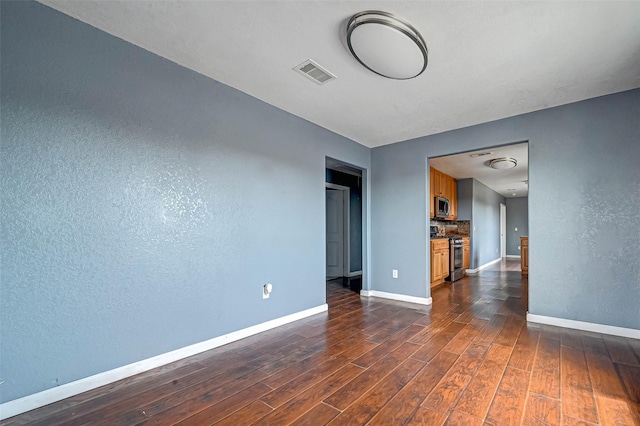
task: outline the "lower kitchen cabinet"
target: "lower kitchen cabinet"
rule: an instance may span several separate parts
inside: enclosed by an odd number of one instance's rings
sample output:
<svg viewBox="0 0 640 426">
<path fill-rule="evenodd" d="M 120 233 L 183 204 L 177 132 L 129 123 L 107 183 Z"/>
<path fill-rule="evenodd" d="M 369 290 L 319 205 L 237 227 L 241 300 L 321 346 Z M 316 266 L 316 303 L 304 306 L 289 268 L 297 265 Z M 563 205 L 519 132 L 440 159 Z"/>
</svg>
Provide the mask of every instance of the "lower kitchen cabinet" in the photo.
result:
<svg viewBox="0 0 640 426">
<path fill-rule="evenodd" d="M 526 237 L 520 237 L 521 255 L 521 265 L 522 275 L 524 276 L 528 276 L 528 236 L 524 236 Z"/>
<path fill-rule="evenodd" d="M 465 271 L 470 268 L 470 238 L 468 237 L 463 237 L 463 268 Z"/>
<path fill-rule="evenodd" d="M 435 240 L 431 240 L 431 288 L 444 282 L 445 278 L 449 276 L 449 239 L 437 239 Z"/>
</svg>

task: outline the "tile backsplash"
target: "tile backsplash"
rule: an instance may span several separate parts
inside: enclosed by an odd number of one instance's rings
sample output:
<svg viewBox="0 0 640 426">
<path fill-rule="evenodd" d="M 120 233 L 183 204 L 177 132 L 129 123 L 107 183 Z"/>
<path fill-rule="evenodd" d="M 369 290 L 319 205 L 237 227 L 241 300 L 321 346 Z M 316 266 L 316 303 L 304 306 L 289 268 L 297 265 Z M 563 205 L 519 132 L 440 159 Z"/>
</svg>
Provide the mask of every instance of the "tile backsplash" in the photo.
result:
<svg viewBox="0 0 640 426">
<path fill-rule="evenodd" d="M 470 221 L 446 221 L 430 220 L 430 226 L 438 226 L 438 236 L 448 236 L 452 235 L 469 236 L 470 234 Z"/>
</svg>

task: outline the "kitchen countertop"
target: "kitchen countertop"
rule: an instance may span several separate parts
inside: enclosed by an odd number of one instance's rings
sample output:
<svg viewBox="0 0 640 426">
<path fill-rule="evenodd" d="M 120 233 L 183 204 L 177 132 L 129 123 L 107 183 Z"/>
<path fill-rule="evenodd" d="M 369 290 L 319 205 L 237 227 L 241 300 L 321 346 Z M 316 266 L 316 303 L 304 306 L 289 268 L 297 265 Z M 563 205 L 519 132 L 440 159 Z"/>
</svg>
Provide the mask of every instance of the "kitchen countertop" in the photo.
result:
<svg viewBox="0 0 640 426">
<path fill-rule="evenodd" d="M 451 237 L 470 238 L 470 236 L 468 235 L 463 235 L 455 234 L 457 235 L 440 236 L 434 237 L 430 237 L 430 240 L 445 239 L 447 239 Z"/>
</svg>

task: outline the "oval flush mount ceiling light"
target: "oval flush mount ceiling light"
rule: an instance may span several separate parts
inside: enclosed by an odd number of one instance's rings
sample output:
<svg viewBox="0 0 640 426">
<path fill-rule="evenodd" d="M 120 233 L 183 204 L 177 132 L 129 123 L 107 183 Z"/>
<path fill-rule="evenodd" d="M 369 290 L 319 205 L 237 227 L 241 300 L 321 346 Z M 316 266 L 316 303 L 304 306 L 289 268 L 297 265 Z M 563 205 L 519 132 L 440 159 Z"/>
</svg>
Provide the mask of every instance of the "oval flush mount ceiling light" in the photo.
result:
<svg viewBox="0 0 640 426">
<path fill-rule="evenodd" d="M 510 169 L 516 167 L 517 163 L 516 159 L 509 157 L 503 157 L 499 158 L 493 159 L 488 162 L 488 166 L 494 169 L 502 170 L 506 169 Z"/>
<path fill-rule="evenodd" d="M 389 13 L 381 11 L 363 11 L 352 16 L 347 25 L 347 44 L 353 56 L 364 66 L 375 73 L 391 79 L 410 79 L 418 76 L 426 69 L 428 61 L 426 44 L 418 31 L 409 23 Z"/>
</svg>

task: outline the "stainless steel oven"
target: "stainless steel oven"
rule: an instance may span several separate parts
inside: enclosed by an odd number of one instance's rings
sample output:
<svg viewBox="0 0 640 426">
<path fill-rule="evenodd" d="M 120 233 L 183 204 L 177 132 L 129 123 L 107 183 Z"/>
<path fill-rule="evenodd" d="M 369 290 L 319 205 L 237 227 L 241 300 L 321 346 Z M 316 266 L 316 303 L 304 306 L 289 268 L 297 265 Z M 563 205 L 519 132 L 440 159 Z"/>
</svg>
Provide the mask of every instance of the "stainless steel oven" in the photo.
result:
<svg viewBox="0 0 640 426">
<path fill-rule="evenodd" d="M 453 282 L 460 279 L 464 276 L 463 263 L 463 241 L 461 237 L 450 237 L 449 241 L 450 243 L 450 261 L 449 263 L 450 267 L 449 276 L 445 280 Z"/>
</svg>

